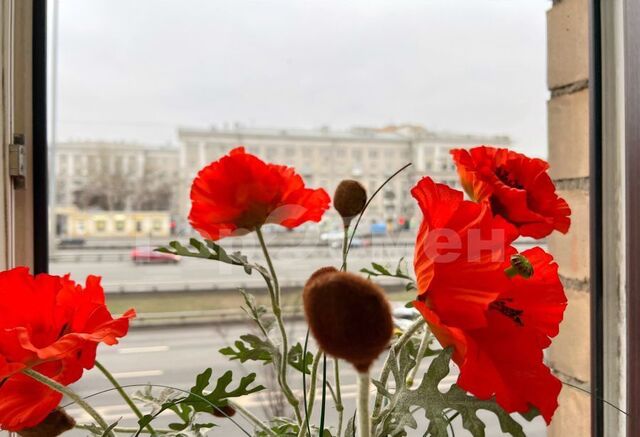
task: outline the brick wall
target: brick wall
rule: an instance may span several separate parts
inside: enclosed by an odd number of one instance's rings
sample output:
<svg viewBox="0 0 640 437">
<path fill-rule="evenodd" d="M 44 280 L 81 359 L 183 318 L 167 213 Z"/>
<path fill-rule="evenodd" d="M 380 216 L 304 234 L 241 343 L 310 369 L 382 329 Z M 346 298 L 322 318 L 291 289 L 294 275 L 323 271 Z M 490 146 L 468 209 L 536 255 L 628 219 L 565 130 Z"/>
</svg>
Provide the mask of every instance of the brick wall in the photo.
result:
<svg viewBox="0 0 640 437">
<path fill-rule="evenodd" d="M 588 29 L 588 0 L 555 0 L 547 15 L 547 30 L 548 58 L 547 81 L 551 96 L 548 102 L 548 138 L 551 173 L 561 194 L 568 202 L 572 209 L 572 226 L 568 235 L 555 235 L 549 239 L 549 248 L 560 265 L 560 272 L 569 303 L 560 332 L 548 354 L 548 361 L 560 379 L 588 390 L 590 377 L 589 274 L 589 200 L 588 188 L 589 164 L 589 113 L 588 72 L 589 68 Z M 559 399 L 560 406 L 549 430 L 549 437 L 586 436 L 590 434 L 590 399 L 585 393 L 565 385 Z"/>
</svg>

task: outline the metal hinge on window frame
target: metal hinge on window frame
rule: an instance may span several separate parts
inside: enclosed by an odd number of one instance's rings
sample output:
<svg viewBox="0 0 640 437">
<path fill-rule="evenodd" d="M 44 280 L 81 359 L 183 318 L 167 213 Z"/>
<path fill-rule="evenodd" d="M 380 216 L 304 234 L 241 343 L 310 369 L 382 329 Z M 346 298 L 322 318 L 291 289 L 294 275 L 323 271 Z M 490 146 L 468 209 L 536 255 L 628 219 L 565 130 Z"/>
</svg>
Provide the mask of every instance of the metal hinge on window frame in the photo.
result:
<svg viewBox="0 0 640 437">
<path fill-rule="evenodd" d="M 9 175 L 13 183 L 14 188 L 21 189 L 25 187 L 26 169 L 26 161 L 25 138 L 24 134 L 13 134 L 13 141 L 9 146 Z"/>
</svg>

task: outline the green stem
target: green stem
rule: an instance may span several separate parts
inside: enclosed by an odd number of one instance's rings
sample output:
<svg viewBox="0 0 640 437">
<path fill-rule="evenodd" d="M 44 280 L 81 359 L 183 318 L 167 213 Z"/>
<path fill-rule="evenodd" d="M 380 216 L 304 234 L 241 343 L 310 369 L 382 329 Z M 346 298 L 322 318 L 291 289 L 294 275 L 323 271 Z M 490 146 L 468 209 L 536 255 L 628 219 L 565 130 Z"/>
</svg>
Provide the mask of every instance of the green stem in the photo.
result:
<svg viewBox="0 0 640 437">
<path fill-rule="evenodd" d="M 261 228 L 257 228 L 256 231 L 259 241 L 261 247 L 267 263 L 271 276 L 275 293 L 276 301 L 277 305 L 280 305 L 280 289 L 278 280 L 276 272 L 271 258 L 268 251 L 267 246 L 262 233 Z"/>
<path fill-rule="evenodd" d="M 349 226 L 345 224 L 344 229 L 343 243 L 342 250 L 342 260 L 343 262 L 341 268 L 342 271 L 347 271 L 347 258 L 348 254 L 349 238 Z"/>
<path fill-rule="evenodd" d="M 116 433 L 133 435 L 140 430 L 137 428 L 116 427 L 111 430 Z M 174 430 L 166 429 L 159 429 L 157 430 L 153 431 L 159 435 L 163 435 L 172 433 L 176 433 Z M 80 424 L 75 424 L 74 428 L 82 430 L 91 430 L 93 429 L 90 425 Z M 141 433 L 146 434 L 150 434 L 149 430 L 142 430 Z"/>
<path fill-rule="evenodd" d="M 320 361 L 322 357 L 322 351 L 319 349 L 314 358 L 313 364 L 311 369 L 309 395 L 307 402 L 307 416 L 305 417 L 305 421 L 304 426 L 299 429 L 298 437 L 305 437 L 309 429 L 309 424 L 313 411 L 315 401 L 315 397 L 317 381 L 317 373 Z"/>
<path fill-rule="evenodd" d="M 337 437 L 340 437 L 342 430 L 343 417 L 344 411 L 344 407 L 342 402 L 340 382 L 340 377 L 339 360 L 336 358 L 334 358 L 334 368 L 335 390 L 335 404 L 336 410 L 338 414 L 338 420 Z"/>
<path fill-rule="evenodd" d="M 512 278 L 518 275 L 518 270 L 514 266 L 510 266 L 504 270 L 505 273 L 508 278 Z"/>
<path fill-rule="evenodd" d="M 339 360 L 334 357 L 334 369 L 335 391 L 335 397 L 334 399 L 336 410 L 338 414 L 338 422 L 337 437 L 340 437 L 342 430 L 344 407 L 342 403 L 340 381 L 340 375 Z M 341 270 L 347 272 L 347 263 L 349 243 L 349 224 L 345 223 L 343 233 L 342 258 L 342 263 Z"/>
<path fill-rule="evenodd" d="M 256 324 L 262 333 L 265 337 L 266 341 L 273 346 L 271 339 L 267 330 L 259 318 L 256 318 Z"/>
<path fill-rule="evenodd" d="M 413 385 L 416 374 L 424 357 L 424 354 L 429 344 L 430 334 L 429 330 L 425 329 L 416 357 L 416 364 L 411 370 L 406 382 L 406 386 L 410 387 Z M 397 402 L 397 397 L 394 397 L 388 405 L 377 414 L 374 414 L 373 419 L 374 431 L 377 427 L 395 407 Z M 390 356 L 395 356 L 396 349 L 394 348 L 390 354 Z M 385 386 L 387 376 L 385 374 Z"/>
<path fill-rule="evenodd" d="M 385 180 L 374 192 L 368 199 L 359 215 L 353 228 L 354 230 L 349 240 L 346 251 L 349 252 L 352 242 L 355 236 L 355 233 L 365 212 L 370 204 L 376 196 L 384 187 L 388 183 L 396 176 L 407 168 L 413 164 L 411 163 L 407 163 Z"/>
<path fill-rule="evenodd" d="M 246 409 L 235 402 L 229 400 L 228 402 L 230 406 L 239 412 L 256 427 L 261 429 L 271 436 L 276 436 L 276 433 L 267 426 L 258 418 Z"/>
<path fill-rule="evenodd" d="M 407 380 L 407 386 L 411 387 L 413 384 L 421 363 L 424 357 L 424 354 L 429 344 L 430 334 L 428 330 L 425 330 L 424 334 L 419 347 L 416 358 L 416 363 L 414 367 L 409 374 Z"/>
<path fill-rule="evenodd" d="M 426 321 L 421 317 L 412 324 L 392 346 L 394 354 L 388 354 L 382 369 L 379 380 L 382 385 L 386 387 L 391 367 L 391 356 L 396 355 L 400 350 L 423 325 Z M 378 415 L 382 406 L 383 397 L 381 393 L 378 392 L 375 399 L 373 412 L 372 416 L 375 424 Z"/>
<path fill-rule="evenodd" d="M 299 402 L 293 393 L 287 382 L 288 348 L 288 339 L 281 312 L 280 303 L 280 290 L 276 272 L 267 248 L 261 229 L 257 227 L 256 231 L 261 248 L 268 265 L 271 277 L 271 281 L 267 281 L 271 299 L 273 313 L 280 331 L 282 342 L 282 347 L 278 373 L 278 380 L 283 392 L 289 403 L 293 408 L 299 425 L 302 425 L 303 422 L 299 407 Z"/>
<path fill-rule="evenodd" d="M 129 396 L 120 385 L 113 375 L 97 360 L 94 365 L 98 368 L 117 391 L 130 408 L 140 420 L 144 417 L 142 413 Z M 156 435 L 156 432 L 150 424 L 145 427 L 151 435 Z"/>
<path fill-rule="evenodd" d="M 325 413 L 326 401 L 326 390 L 327 386 L 326 375 L 326 365 L 327 363 L 326 354 L 323 354 L 323 372 L 322 389 L 321 408 L 321 412 L 319 430 L 319 436 L 322 437 L 324 436 Z"/>
<path fill-rule="evenodd" d="M 109 426 L 99 413 L 72 390 L 48 377 L 30 368 L 22 369 L 22 373 L 23 373 L 37 381 L 62 394 L 66 396 L 77 404 L 87 412 L 103 430 L 107 430 Z M 109 436 L 114 437 L 113 433 L 109 432 Z"/>
<path fill-rule="evenodd" d="M 358 433 L 359 437 L 371 437 L 371 419 L 369 411 L 370 378 L 369 371 L 362 373 L 358 372 L 358 393 L 357 412 L 359 425 L 358 428 Z"/>
</svg>

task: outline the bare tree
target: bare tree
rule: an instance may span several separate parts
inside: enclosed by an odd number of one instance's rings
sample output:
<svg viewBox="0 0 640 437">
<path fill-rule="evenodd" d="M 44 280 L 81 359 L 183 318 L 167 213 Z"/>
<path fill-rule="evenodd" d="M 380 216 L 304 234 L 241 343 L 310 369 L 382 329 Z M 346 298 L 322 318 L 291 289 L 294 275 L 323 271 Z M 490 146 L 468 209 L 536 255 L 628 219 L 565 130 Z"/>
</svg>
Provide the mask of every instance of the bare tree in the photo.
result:
<svg viewBox="0 0 640 437">
<path fill-rule="evenodd" d="M 83 209 L 97 208 L 106 211 L 121 211 L 128 210 L 149 211 L 153 210 L 160 211 L 170 210 L 172 206 L 177 182 L 177 174 L 165 174 L 162 169 L 151 163 L 145 162 L 144 168 L 131 169 L 126 166 L 122 157 L 117 155 L 107 148 L 102 148 L 89 158 L 88 175 L 83 185 L 74 193 L 74 203 L 78 208 Z"/>
<path fill-rule="evenodd" d="M 87 181 L 85 185 L 75 192 L 75 205 L 81 209 L 97 208 L 106 211 L 120 211 L 130 209 L 130 199 L 132 195 L 134 183 L 128 175 L 118 174 L 110 175 L 106 173 L 99 173 L 90 177 Z"/>
<path fill-rule="evenodd" d="M 172 175 L 164 174 L 160 169 L 146 168 L 143 174 L 136 182 L 131 197 L 133 210 L 147 211 L 154 210 L 159 211 L 170 210 L 174 199 L 175 191 L 178 182 L 177 175 Z"/>
</svg>

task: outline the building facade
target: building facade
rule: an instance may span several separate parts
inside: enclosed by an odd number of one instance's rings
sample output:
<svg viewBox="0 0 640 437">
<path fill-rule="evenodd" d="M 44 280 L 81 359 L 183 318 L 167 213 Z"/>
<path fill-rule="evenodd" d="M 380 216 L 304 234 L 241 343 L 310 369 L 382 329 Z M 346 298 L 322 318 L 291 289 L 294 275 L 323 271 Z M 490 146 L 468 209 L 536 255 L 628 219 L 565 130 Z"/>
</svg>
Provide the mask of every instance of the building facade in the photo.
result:
<svg viewBox="0 0 640 437">
<path fill-rule="evenodd" d="M 487 137 L 470 135 L 435 133 L 413 124 L 380 128 L 356 128 L 346 131 L 335 131 L 325 128 L 314 130 L 245 128 L 201 129 L 182 128 L 178 130 L 179 147 L 153 147 L 135 143 L 71 142 L 57 144 L 55 150 L 57 235 L 67 236 L 78 231 L 70 222 L 69 211 L 112 211 L 119 212 L 166 211 L 175 222 L 176 230 L 184 235 L 191 232 L 187 219 L 190 207 L 189 193 L 192 180 L 200 169 L 240 145 L 267 161 L 295 167 L 309 187 L 323 187 L 331 194 L 342 179 L 354 179 L 362 182 L 370 195 L 398 170 L 408 163 L 413 164 L 389 182 L 369 206 L 365 226 L 374 223 L 384 223 L 393 228 L 399 227 L 411 220 L 417 212 L 410 190 L 420 177 L 427 175 L 442 183 L 458 186 L 458 178 L 449 151 L 456 147 L 468 147 L 480 144 L 510 145 L 509 137 L 502 136 Z M 327 229 L 336 228 L 341 221 L 334 212 L 328 214 L 322 225 Z M 147 202 L 154 196 L 159 198 L 158 203 Z M 161 184 L 172 191 L 165 195 Z M 82 232 L 89 236 L 93 235 L 88 229 Z"/>
<path fill-rule="evenodd" d="M 509 137 L 502 136 L 487 137 L 470 135 L 435 133 L 413 124 L 380 128 L 354 128 L 348 131 L 335 131 L 325 128 L 313 130 L 279 129 L 259 129 L 242 127 L 201 129 L 183 128 L 178 130 L 180 163 L 181 187 L 179 198 L 181 217 L 187 217 L 189 206 L 189 189 L 191 182 L 201 168 L 241 145 L 266 161 L 293 166 L 303 177 L 308 186 L 325 188 L 331 195 L 340 181 L 344 179 L 355 179 L 362 183 L 370 195 L 388 178 L 407 163 L 413 163 L 409 168 L 389 182 L 369 206 L 367 217 L 370 222 L 401 223 L 412 218 L 416 213 L 415 203 L 410 194 L 410 189 L 421 176 L 429 175 L 438 181 L 454 186 L 458 184 L 458 178 L 448 150 L 457 147 L 468 147 L 480 144 L 510 145 Z M 337 226 L 339 222 L 337 216 L 328 215 L 329 226 Z"/>
<path fill-rule="evenodd" d="M 56 205 L 60 207 L 68 207 L 77 205 L 79 195 L 93 185 L 105 184 L 109 182 L 133 185 L 139 185 L 154 178 L 164 177 L 171 181 L 178 180 L 178 149 L 172 146 L 154 147 L 137 143 L 101 142 L 94 141 L 63 142 L 55 145 L 55 161 L 56 183 L 55 191 Z M 177 211 L 177 203 L 172 199 L 170 210 Z M 133 209 L 135 205 L 125 205 L 124 209 Z M 140 187 L 114 187 L 123 189 Z"/>
<path fill-rule="evenodd" d="M 57 215 L 65 218 L 65 229 L 64 236 L 71 239 L 91 237 L 114 239 L 127 238 L 168 237 L 172 234 L 172 222 L 169 212 L 165 211 L 82 211 L 75 207 L 69 207 L 56 209 Z"/>
</svg>

